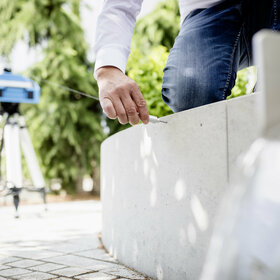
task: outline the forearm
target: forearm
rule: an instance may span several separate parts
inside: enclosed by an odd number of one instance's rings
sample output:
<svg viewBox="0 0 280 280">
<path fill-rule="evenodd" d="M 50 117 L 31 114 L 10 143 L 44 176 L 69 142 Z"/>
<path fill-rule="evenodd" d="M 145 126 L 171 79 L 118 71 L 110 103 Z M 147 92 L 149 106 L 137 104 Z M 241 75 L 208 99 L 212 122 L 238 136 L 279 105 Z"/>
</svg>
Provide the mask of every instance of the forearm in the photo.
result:
<svg viewBox="0 0 280 280">
<path fill-rule="evenodd" d="M 143 0 L 107 0 L 104 4 L 102 11 L 98 18 L 95 44 L 94 49 L 96 56 L 95 78 L 96 76 L 96 70 L 104 66 L 114 66 L 118 68 L 123 72 L 125 72 L 126 65 L 130 50 L 130 46 L 137 15 L 140 11 Z"/>
</svg>

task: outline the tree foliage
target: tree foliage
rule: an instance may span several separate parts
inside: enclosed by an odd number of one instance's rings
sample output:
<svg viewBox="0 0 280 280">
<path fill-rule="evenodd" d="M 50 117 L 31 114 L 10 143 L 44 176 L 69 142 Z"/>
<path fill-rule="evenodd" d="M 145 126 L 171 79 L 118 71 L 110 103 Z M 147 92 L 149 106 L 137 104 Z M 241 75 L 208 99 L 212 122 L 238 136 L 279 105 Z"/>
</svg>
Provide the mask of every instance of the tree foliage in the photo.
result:
<svg viewBox="0 0 280 280">
<path fill-rule="evenodd" d="M 162 70 L 166 63 L 168 56 L 168 52 L 166 48 L 162 46 L 158 46 L 150 50 L 148 55 L 144 55 L 137 49 L 132 51 L 127 67 L 127 72 L 129 77 L 136 81 L 146 101 L 147 105 L 149 109 L 149 113 L 156 116 L 161 117 L 172 113 L 171 109 L 163 102 L 161 98 L 162 76 Z"/>
<path fill-rule="evenodd" d="M 155 9 L 150 13 L 141 19 L 137 22 L 134 34 L 132 45 L 132 49 L 140 47 L 142 51 L 149 50 L 150 47 L 163 46 L 170 50 L 180 29 L 180 15 L 179 11 L 178 0 L 166 0 L 158 3 Z"/>
<path fill-rule="evenodd" d="M 7 24 L 0 25 L 0 36 L 5 39 L 0 41 L 0 49 L 1 55 L 8 56 L 16 43 L 20 40 L 24 40 L 31 46 L 42 46 L 43 59 L 28 70 L 28 75 L 40 83 L 42 94 L 39 105 L 25 105 L 21 107 L 26 117 L 29 129 L 43 168 L 46 179 L 61 178 L 64 188 L 71 192 L 77 187 L 77 182 L 81 182 L 81 178 L 87 173 L 97 178 L 99 174 L 95 174 L 94 169 L 99 161 L 99 147 L 101 142 L 105 137 L 100 124 L 102 115 L 98 102 L 94 100 L 85 98 L 53 85 L 60 84 L 97 96 L 97 86 L 92 76 L 93 66 L 87 59 L 87 51 L 88 47 L 85 41 L 80 19 L 80 0 L 3 0 L 0 5 L 0 15 Z"/>
</svg>

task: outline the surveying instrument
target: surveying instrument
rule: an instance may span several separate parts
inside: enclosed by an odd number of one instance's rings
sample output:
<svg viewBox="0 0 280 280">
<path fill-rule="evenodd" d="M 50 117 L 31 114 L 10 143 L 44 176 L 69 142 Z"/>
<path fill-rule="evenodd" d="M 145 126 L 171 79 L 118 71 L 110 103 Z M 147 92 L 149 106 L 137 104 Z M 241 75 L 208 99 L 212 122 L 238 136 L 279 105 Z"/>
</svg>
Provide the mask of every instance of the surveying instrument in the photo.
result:
<svg viewBox="0 0 280 280">
<path fill-rule="evenodd" d="M 39 192 L 42 196 L 43 201 L 46 205 L 46 189 L 44 180 L 28 131 L 26 127 L 24 118 L 19 111 L 19 103 L 26 103 L 37 104 L 40 99 L 40 88 L 38 84 L 32 80 L 19 75 L 12 74 L 10 69 L 4 69 L 4 73 L 0 77 L 0 99 L 1 109 L 0 113 L 1 117 L 1 121 L 4 120 L 4 124 L 1 142 L 0 161 L 0 173 L 1 171 L 1 159 L 3 148 L 5 153 L 6 177 L 2 187 L 5 192 L 5 196 L 12 195 L 16 213 L 15 217 L 18 217 L 18 208 L 20 200 L 20 194 L 23 189 L 34 192 Z M 22 162 L 22 153 L 24 157 L 30 174 L 33 185 L 32 187 L 23 187 Z"/>
</svg>

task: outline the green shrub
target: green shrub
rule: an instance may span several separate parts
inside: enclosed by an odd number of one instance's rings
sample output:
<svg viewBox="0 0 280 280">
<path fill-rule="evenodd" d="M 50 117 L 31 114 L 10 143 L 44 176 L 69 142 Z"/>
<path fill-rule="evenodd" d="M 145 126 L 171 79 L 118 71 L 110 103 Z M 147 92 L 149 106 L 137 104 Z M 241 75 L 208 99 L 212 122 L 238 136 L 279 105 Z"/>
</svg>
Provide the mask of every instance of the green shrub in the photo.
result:
<svg viewBox="0 0 280 280">
<path fill-rule="evenodd" d="M 133 50 L 130 56 L 127 67 L 127 73 L 130 78 L 134 80 L 138 84 L 141 91 L 146 101 L 148 108 L 150 114 L 160 117 L 173 113 L 170 109 L 163 101 L 161 97 L 161 89 L 162 85 L 163 69 L 166 63 L 168 57 L 168 53 L 167 48 L 162 46 L 158 46 L 150 50 L 148 55 L 143 54 L 138 50 Z"/>
</svg>

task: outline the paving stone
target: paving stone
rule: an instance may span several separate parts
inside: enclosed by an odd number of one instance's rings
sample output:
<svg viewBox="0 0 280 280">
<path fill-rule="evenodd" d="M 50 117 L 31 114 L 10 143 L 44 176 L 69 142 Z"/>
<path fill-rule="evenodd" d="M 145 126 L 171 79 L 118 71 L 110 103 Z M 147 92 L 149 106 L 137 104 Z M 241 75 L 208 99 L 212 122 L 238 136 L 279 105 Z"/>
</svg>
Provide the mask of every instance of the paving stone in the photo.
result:
<svg viewBox="0 0 280 280">
<path fill-rule="evenodd" d="M 50 263 L 46 263 L 44 264 L 30 268 L 32 270 L 44 272 L 49 272 L 55 270 L 61 269 L 65 267 L 64 265 Z"/>
<path fill-rule="evenodd" d="M 86 273 L 92 271 L 89 269 L 76 267 L 72 267 L 70 268 L 66 268 L 58 270 L 52 271 L 53 274 L 64 276 L 71 277 L 76 276 L 80 274 Z"/>
<path fill-rule="evenodd" d="M 8 269 L 0 271 L 0 276 L 8 277 L 11 276 L 21 275 L 25 274 L 30 273 L 30 271 L 25 269 L 19 268 L 12 268 Z"/>
<path fill-rule="evenodd" d="M 116 265 L 108 262 L 104 262 L 99 260 L 95 260 L 83 257 L 71 255 L 63 255 L 65 256 L 60 256 L 45 260 L 53 263 L 62 264 L 68 266 L 78 267 L 89 268 L 94 271 L 97 271 L 101 269 L 107 269 L 112 268 Z"/>
<path fill-rule="evenodd" d="M 76 279 L 83 280 L 93 280 L 91 279 L 98 280 L 115 280 L 116 278 L 116 276 L 109 275 L 104 273 L 96 272 L 97 273 L 93 273 L 77 276 L 79 277 L 75 277 Z"/>
<path fill-rule="evenodd" d="M 106 269 L 102 270 L 102 272 L 121 277 L 128 278 L 135 280 L 145 280 L 145 277 L 137 273 L 122 266 L 123 267 L 119 267 L 112 269 Z"/>
<path fill-rule="evenodd" d="M 89 249 L 90 248 L 94 249 L 98 248 L 99 244 L 98 245 L 82 244 L 77 244 L 65 243 L 67 244 L 62 244 L 58 246 L 49 247 L 48 249 L 52 251 L 64 253 L 71 253 L 78 252 Z"/>
<path fill-rule="evenodd" d="M 15 261 L 19 261 L 21 259 L 19 258 L 7 256 L 0 256 L 0 264 L 5 264 L 10 263 Z"/>
<path fill-rule="evenodd" d="M 28 274 L 27 274 L 14 277 L 13 277 L 14 279 L 25 280 L 43 280 L 52 279 L 56 276 L 47 273 L 39 272 L 33 272 Z"/>
<path fill-rule="evenodd" d="M 116 260 L 108 254 L 102 249 L 95 249 L 93 250 L 88 250 L 75 253 L 75 255 L 82 256 L 90 258 L 104 260 L 112 262 L 117 263 L 117 260 Z"/>
<path fill-rule="evenodd" d="M 23 251 L 15 250 L 10 252 L 11 254 L 12 255 L 21 258 L 25 258 L 38 260 L 46 258 L 50 258 L 55 256 L 59 256 L 62 255 L 61 253 L 49 251 L 47 250 L 37 250 L 31 249 L 29 250 L 21 250 Z"/>
<path fill-rule="evenodd" d="M 113 280 L 123 278 L 122 280 L 142 279 L 137 275 L 135 278 L 124 276 L 132 273 L 125 274 L 122 269 L 126 270 L 126 268 L 120 264 L 102 249 L 98 234 L 101 230 L 101 206 L 100 202 L 74 202 L 49 205 L 50 211 L 42 217 L 42 215 L 38 216 L 38 209 L 42 206 L 34 205 L 27 206 L 21 205 L 21 220 L 14 220 L 11 213 L 14 208 L 4 207 L 0 208 L 0 214 L 1 224 L 5 225 L 6 231 L 0 231 L 0 280 L 14 279 L 25 280 L 47 280 L 45 279 L 65 280 L 76 279 Z M 88 225 L 93 219 L 95 223 Z"/>
<path fill-rule="evenodd" d="M 24 259 L 26 260 L 17 261 L 9 264 L 12 266 L 22 268 L 26 268 L 42 264 L 44 263 L 39 261 L 34 260 L 30 260 Z"/>
</svg>

